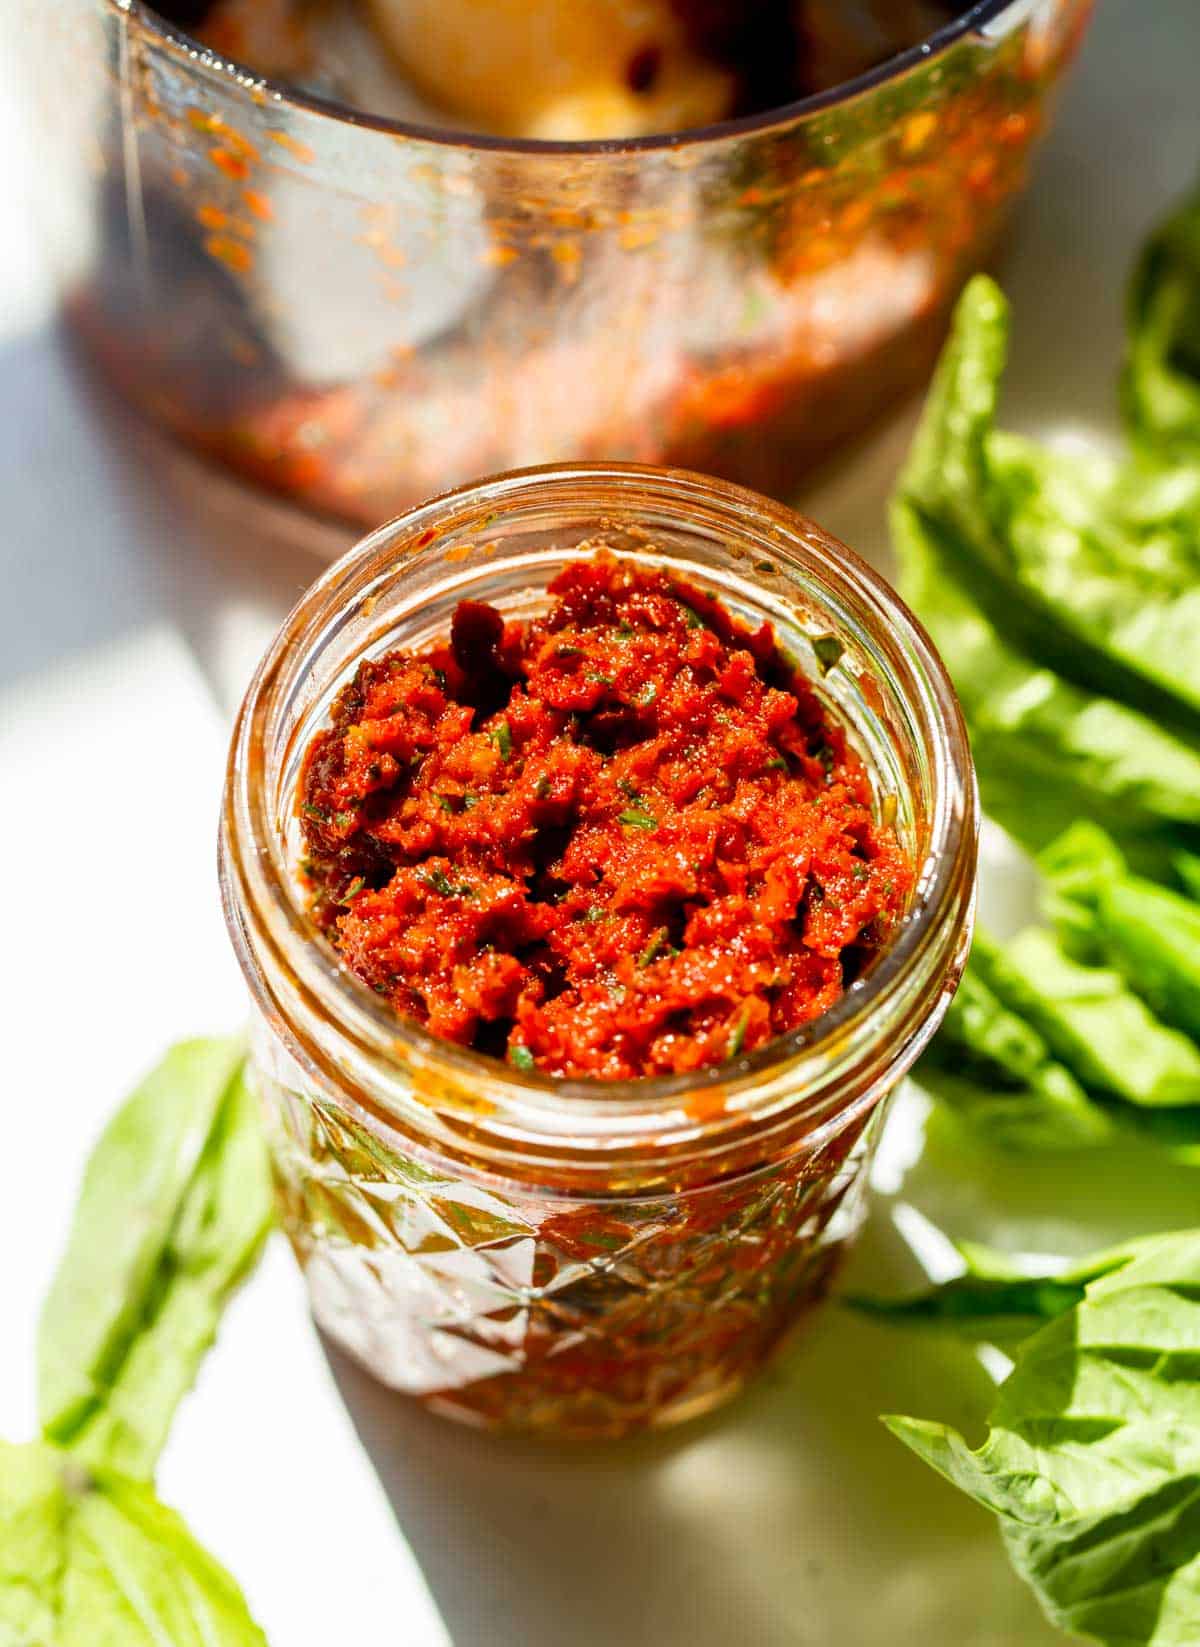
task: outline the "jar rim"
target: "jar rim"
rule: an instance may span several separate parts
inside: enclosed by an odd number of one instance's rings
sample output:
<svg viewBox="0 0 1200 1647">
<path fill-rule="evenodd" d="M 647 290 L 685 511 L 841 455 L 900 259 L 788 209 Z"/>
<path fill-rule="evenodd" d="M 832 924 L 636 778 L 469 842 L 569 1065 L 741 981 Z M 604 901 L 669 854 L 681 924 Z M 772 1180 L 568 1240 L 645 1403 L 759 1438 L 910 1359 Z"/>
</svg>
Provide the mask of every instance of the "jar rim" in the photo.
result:
<svg viewBox="0 0 1200 1647">
<path fill-rule="evenodd" d="M 769 1115 L 803 1107 L 805 1065 L 843 1053 L 861 1055 L 866 1026 L 932 948 L 945 959 L 962 951 L 971 916 L 978 815 L 976 790 L 966 733 L 954 688 L 927 632 L 886 580 L 850 549 L 789 508 L 740 486 L 688 471 L 617 462 L 536 466 L 453 488 L 376 529 L 325 571 L 294 606 L 259 665 L 239 712 L 229 756 L 221 832 L 221 878 L 227 925 L 244 972 L 260 1006 L 267 1006 L 262 962 L 245 929 L 246 908 L 278 958 L 304 972 L 304 989 L 336 1002 L 335 1027 L 364 1057 L 409 1080 L 417 1067 L 463 1090 L 485 1088 L 490 1112 L 502 1112 L 543 1138 L 580 1127 L 601 1137 L 650 1130 L 702 1094 L 719 1095 L 731 1123 Z M 731 1061 L 693 1071 L 621 1082 L 556 1078 L 513 1068 L 495 1058 L 440 1039 L 381 1000 L 316 935 L 286 871 L 286 854 L 266 796 L 252 775 L 263 770 L 267 715 L 287 661 L 303 654 L 330 613 L 360 592 L 368 569 L 383 571 L 402 535 L 411 541 L 478 508 L 502 514 L 506 502 L 597 487 L 630 506 L 668 505 L 686 520 L 689 502 L 720 505 L 732 524 L 753 520 L 769 530 L 783 571 L 802 554 L 861 601 L 909 658 L 920 720 L 929 740 L 933 778 L 928 852 L 917 871 L 917 894 L 897 933 L 875 963 L 821 1016 Z M 753 1100 L 773 1078 L 790 1092 L 790 1104 L 758 1106 Z M 924 1043 L 918 1025 L 909 1064 Z M 820 1090 L 809 1107 L 818 1113 Z"/>
<path fill-rule="evenodd" d="M 1015 29 L 1032 10 L 1031 0 L 975 0 L 966 10 L 917 42 L 869 69 L 834 86 L 755 113 L 673 132 L 655 133 L 637 137 L 564 140 L 508 137 L 398 119 L 363 111 L 334 99 L 302 91 L 275 77 L 260 75 L 208 48 L 144 0 L 107 0 L 107 5 L 134 17 L 170 51 L 183 56 L 215 78 L 268 95 L 276 104 L 364 130 L 452 148 L 521 156 L 619 156 L 642 153 L 673 152 L 732 139 L 775 134 L 877 89 L 930 62 L 973 33 L 980 36 L 999 22 Z"/>
</svg>

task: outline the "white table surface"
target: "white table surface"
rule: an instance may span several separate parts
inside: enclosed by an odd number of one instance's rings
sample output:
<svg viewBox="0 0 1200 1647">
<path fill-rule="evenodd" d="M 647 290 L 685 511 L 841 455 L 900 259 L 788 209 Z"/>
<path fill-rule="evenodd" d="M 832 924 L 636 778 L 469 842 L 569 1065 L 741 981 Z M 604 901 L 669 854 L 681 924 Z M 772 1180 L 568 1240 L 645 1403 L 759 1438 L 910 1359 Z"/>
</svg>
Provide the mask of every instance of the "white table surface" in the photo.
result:
<svg viewBox="0 0 1200 1647">
<path fill-rule="evenodd" d="M 240 1579 L 274 1647 L 325 1647 L 367 1641 L 417 1647 L 894 1647 L 1042 1647 L 1058 1640 L 1006 1566 L 992 1522 L 910 1457 L 876 1422 L 881 1411 L 924 1412 L 976 1427 L 990 1384 L 969 1351 L 875 1328 L 831 1307 L 754 1390 L 726 1414 L 665 1437 L 603 1450 L 500 1443 L 423 1416 L 320 1345 L 289 1255 L 276 1237 L 261 1270 L 237 1300 L 164 1455 L 159 1488 Z M 178 482 L 144 433 L 78 371 L 59 335 L 23 208 L 36 165 L 9 98 L 0 102 L 0 860 L 15 866 L 4 899 L 5 1082 L 0 1175 L 0 1433 L 15 1440 L 33 1434 L 33 1329 L 92 1138 L 117 1101 L 173 1037 L 236 1026 L 244 1002 L 217 908 L 212 843 L 227 723 L 258 653 L 316 564 L 268 533 L 249 534 L 218 499 Z M 1124 277 L 1137 240 L 1200 165 L 1200 7 L 1195 0 L 1100 0 L 1096 24 L 1018 223 L 1004 273 L 1018 316 L 1006 416 L 1012 425 L 1055 438 L 1112 431 Z M 922 1102 L 912 1095 L 892 1117 L 881 1158 L 874 1215 L 850 1276 L 858 1286 L 901 1287 L 951 1263 L 942 1230 L 1039 1252 L 1078 1251 L 1138 1231 L 1196 1222 L 1196 1179 L 1129 1159 L 1088 1158 L 1070 1172 L 988 1162 L 952 1169 L 921 1143 Z M 832 529 L 886 565 L 882 502 L 912 429 L 910 410 L 808 494 L 805 506 Z M 988 837 L 983 908 L 994 925 L 1019 919 L 1028 887 L 1015 855 Z M 135 837 L 124 828 L 129 794 L 145 824 Z"/>
</svg>

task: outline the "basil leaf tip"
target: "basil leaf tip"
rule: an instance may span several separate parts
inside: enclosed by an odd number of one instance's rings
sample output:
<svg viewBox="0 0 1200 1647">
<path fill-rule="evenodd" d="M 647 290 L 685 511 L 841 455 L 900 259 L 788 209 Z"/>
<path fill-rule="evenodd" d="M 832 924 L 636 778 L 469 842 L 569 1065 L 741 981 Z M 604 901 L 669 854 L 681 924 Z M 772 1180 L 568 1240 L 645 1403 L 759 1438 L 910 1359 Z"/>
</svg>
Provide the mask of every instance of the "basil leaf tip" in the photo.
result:
<svg viewBox="0 0 1200 1647">
<path fill-rule="evenodd" d="M 91 1463 L 149 1479 L 178 1403 L 191 1385 L 231 1292 L 253 1265 L 272 1219 L 270 1173 L 254 1099 L 244 1083 L 242 1043 L 233 1039 L 188 1041 L 173 1048 L 110 1121 L 89 1160 L 65 1252 L 45 1302 L 38 1335 L 38 1396 L 45 1438 L 74 1451 Z"/>
</svg>

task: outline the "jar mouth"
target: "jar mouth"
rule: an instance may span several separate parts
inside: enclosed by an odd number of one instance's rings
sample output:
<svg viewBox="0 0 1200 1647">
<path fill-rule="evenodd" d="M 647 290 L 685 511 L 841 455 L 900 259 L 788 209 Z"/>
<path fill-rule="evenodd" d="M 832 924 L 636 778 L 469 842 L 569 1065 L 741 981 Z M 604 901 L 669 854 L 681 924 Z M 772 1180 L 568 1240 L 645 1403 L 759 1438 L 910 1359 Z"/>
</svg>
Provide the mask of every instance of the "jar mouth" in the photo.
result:
<svg viewBox="0 0 1200 1647">
<path fill-rule="evenodd" d="M 137 17 L 146 31 L 157 36 L 164 48 L 184 57 L 216 79 L 269 96 L 274 103 L 365 130 L 459 149 L 528 156 L 624 155 L 645 152 L 668 151 L 782 131 L 828 109 L 845 104 L 931 61 L 971 34 L 982 34 L 1011 14 L 1014 28 L 1028 15 L 1031 0 L 979 0 L 913 46 L 894 54 L 874 67 L 835 86 L 755 113 L 680 131 L 625 138 L 564 140 L 505 137 L 388 118 L 312 93 L 300 91 L 286 82 L 254 73 L 208 49 L 143 0 L 108 0 L 109 4 Z"/>
<path fill-rule="evenodd" d="M 486 1094 L 479 1110 L 508 1116 L 520 1130 L 548 1137 L 569 1122 L 573 1132 L 636 1132 L 688 1110 L 681 1123 L 693 1128 L 707 1097 L 729 1118 L 762 1113 L 767 1088 L 779 1109 L 795 1109 L 799 1093 L 818 1110 L 832 1071 L 864 1056 L 871 1022 L 931 964 L 938 973 L 936 1000 L 970 929 L 978 814 L 974 777 L 962 716 L 950 680 L 924 628 L 886 581 L 853 552 L 792 511 L 747 489 L 690 472 L 627 463 L 534 467 L 453 489 L 377 529 L 328 569 L 298 602 L 258 667 L 239 713 L 229 759 L 222 823 L 221 878 L 227 923 L 241 964 L 260 1007 L 291 1044 L 295 1029 L 266 981 L 263 953 L 292 977 L 299 998 L 336 1026 L 346 1055 L 337 1061 L 343 1073 L 360 1057 L 410 1083 L 416 1077 L 432 1107 L 464 1108 L 463 1093 Z M 927 847 L 915 869 L 913 900 L 892 939 L 867 971 L 821 1016 L 736 1059 L 684 1073 L 617 1081 L 561 1079 L 515 1069 L 493 1057 L 443 1040 L 397 1013 L 354 974 L 314 929 L 292 876 L 276 807 L 263 779 L 272 724 L 284 686 L 310 673 L 333 613 L 372 610 L 378 587 L 396 582 L 405 554 L 436 539 L 450 556 L 473 520 L 500 518 L 531 499 L 563 499 L 585 493 L 632 520 L 665 509 L 680 520 L 704 510 L 771 556 L 782 580 L 803 561 L 882 636 L 928 760 Z M 930 1009 L 921 1022 L 896 1023 L 914 1058 L 941 1014 Z M 653 523 L 646 526 L 647 553 L 655 549 Z"/>
</svg>

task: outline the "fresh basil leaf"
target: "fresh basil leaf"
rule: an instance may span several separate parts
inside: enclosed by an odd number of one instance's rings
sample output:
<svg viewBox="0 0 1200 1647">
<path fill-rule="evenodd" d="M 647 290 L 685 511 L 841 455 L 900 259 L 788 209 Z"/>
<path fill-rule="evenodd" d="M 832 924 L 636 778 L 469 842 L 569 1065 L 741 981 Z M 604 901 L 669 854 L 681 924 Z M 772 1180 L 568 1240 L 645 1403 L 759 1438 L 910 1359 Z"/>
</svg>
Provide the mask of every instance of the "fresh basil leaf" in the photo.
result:
<svg viewBox="0 0 1200 1647">
<path fill-rule="evenodd" d="M 905 593 L 930 627 L 959 690 L 967 715 L 985 808 L 1021 842 L 1036 852 L 1081 816 L 1095 819 L 1115 836 L 1136 870 L 1166 879 L 1173 851 L 1200 845 L 1200 654 L 1192 643 L 1200 623 L 1200 469 L 1186 476 L 1151 465 L 1050 453 L 993 427 L 1007 344 L 1008 309 L 996 285 L 981 276 L 964 292 L 891 513 Z"/>
<path fill-rule="evenodd" d="M 1200 1230 L 1130 1244 L 1123 1261 L 1084 1282 L 1084 1297 L 1020 1345 L 1013 1372 L 1000 1388 L 983 1445 L 973 1451 L 958 1431 L 941 1423 L 894 1416 L 884 1422 L 929 1464 L 999 1517 L 1009 1557 L 1053 1623 L 1110 1647 L 1193 1647 L 1200 1638 L 1200 1379 Z"/>
<path fill-rule="evenodd" d="M 968 1340 L 991 1343 L 1007 1349 L 1020 1342 L 1045 1323 L 1077 1304 L 1083 1298 L 1083 1287 L 1049 1279 L 1027 1278 L 1005 1280 L 979 1279 L 968 1275 L 953 1279 L 934 1290 L 905 1298 L 892 1300 L 853 1294 L 843 1301 L 861 1313 L 883 1319 L 895 1325 L 910 1325 L 945 1329 Z"/>
<path fill-rule="evenodd" d="M 1103 457 L 1060 454 L 995 429 L 996 404 L 1007 351 L 1008 305 L 995 283 L 981 275 L 969 284 L 961 300 L 901 485 L 902 495 L 930 522 L 948 534 L 976 602 L 1011 644 L 1016 644 L 1083 690 L 1115 698 L 1171 724 L 1200 751 L 1200 652 L 1192 643 L 1200 621 L 1200 554 L 1191 535 L 1181 537 L 1174 555 L 1146 554 L 1144 522 L 1123 512 L 1122 467 Z"/>
<path fill-rule="evenodd" d="M 69 1443 L 84 1457 L 148 1479 L 167 1435 L 176 1407 L 191 1386 L 200 1363 L 214 1339 L 227 1299 L 255 1263 L 270 1225 L 272 1213 L 270 1179 L 256 1101 L 239 1076 L 228 1093 L 166 1249 L 156 1306 L 144 1321 L 100 1407 Z"/>
<path fill-rule="evenodd" d="M 234 1579 L 192 1536 L 177 1513 L 160 1503 L 146 1484 L 108 1473 L 78 1500 L 68 1526 L 66 1571 L 62 1596 L 61 1647 L 90 1647 L 107 1638 L 128 1647 L 168 1642 L 175 1647 L 265 1647 L 265 1637 L 256 1624 Z"/>
<path fill-rule="evenodd" d="M 1068 1069 L 1054 1057 L 1044 1038 L 1025 1020 L 1002 1003 L 988 980 L 1000 958 L 996 945 L 982 932 L 977 930 L 970 961 L 941 1029 L 916 1069 L 916 1079 L 972 1132 L 995 1147 L 1013 1153 L 1074 1150 L 1112 1143 L 1116 1126 L 1104 1109 L 1095 1103 Z"/>
<path fill-rule="evenodd" d="M 983 800 L 987 811 L 1022 844 L 1039 851 L 1080 817 L 1093 817 L 1114 835 L 1134 866 L 1151 874 L 1169 874 L 1172 853 L 1200 840 L 1200 756 L 1190 745 L 1135 708 L 1075 686 L 1007 640 L 961 580 L 970 572 L 946 529 L 926 516 L 905 496 L 898 497 L 891 509 L 892 531 L 902 566 L 904 594 L 930 628 L 959 692 L 968 721 Z"/>
<path fill-rule="evenodd" d="M 108 1471 L 92 1472 L 74 1455 L 37 1443 L 22 1447 L 0 1444 L 0 1641 L 7 1647 L 266 1647 L 265 1638 L 252 1618 L 239 1588 L 224 1568 L 195 1541 L 177 1514 L 159 1502 L 147 1485 Z"/>
<path fill-rule="evenodd" d="M 1098 892 L 1103 886 L 1128 874 L 1126 859 L 1110 835 L 1089 819 L 1079 819 L 1047 846 L 1038 857 L 1038 867 L 1047 884 L 1049 895 L 1043 902 L 1056 921 L 1070 930 L 1078 928 L 1081 938 L 1087 938 Z"/>
<path fill-rule="evenodd" d="M 1200 901 L 1200 855 L 1183 851 L 1174 855 L 1173 866 L 1177 878 L 1192 901 Z"/>
<path fill-rule="evenodd" d="M 1003 947 L 978 930 L 969 964 L 940 1031 L 916 1068 L 915 1077 L 953 1120 L 987 1145 L 1012 1153 L 1040 1153 L 1106 1146 L 1130 1136 L 1165 1151 L 1184 1164 L 1200 1164 L 1200 1052 L 1192 1042 L 1157 1019 L 1145 1003 L 1158 975 L 1144 960 L 1150 952 L 1178 1001 L 1200 953 L 1166 943 L 1174 930 L 1164 923 L 1164 942 L 1141 923 L 1137 888 L 1184 907 L 1189 924 L 1194 905 L 1128 874 L 1114 842 L 1092 824 L 1079 823 L 1060 837 L 1040 858 L 1062 942 L 1045 932 L 1027 933 Z M 1104 891 L 1121 874 L 1134 890 L 1129 898 L 1111 897 Z M 1111 910 L 1111 922 L 1101 929 L 1097 909 Z M 1085 963 L 1108 960 L 1117 970 Z M 1127 924 L 1138 942 L 1125 938 Z M 1111 929 L 1111 948 L 1101 942 Z"/>
<path fill-rule="evenodd" d="M 1050 887 L 1049 909 L 1067 939 L 1115 968 L 1160 1019 L 1196 1040 L 1200 1040 L 1200 905 L 1170 889 L 1128 872 L 1114 844 L 1095 826 L 1081 822 L 1042 853 L 1038 864 Z"/>
<path fill-rule="evenodd" d="M 50 1449 L 39 1445 L 19 1446 L 0 1441 L 0 1647 L 57 1647 L 56 1625 L 64 1565 L 63 1538 L 68 1505 L 58 1461 Z"/>
<path fill-rule="evenodd" d="M 930 1289 L 910 1296 L 891 1299 L 870 1295 L 848 1295 L 842 1301 L 860 1312 L 896 1325 L 947 1330 L 970 1341 L 993 1343 L 1008 1349 L 1082 1301 L 1089 1283 L 1125 1264 L 1138 1247 L 1127 1244 L 1050 1273 L 1040 1273 L 1017 1266 L 1005 1255 L 975 1244 L 963 1243 L 959 1249 L 967 1266 L 962 1274 Z"/>
<path fill-rule="evenodd" d="M 1180 1165 L 1200 1166 L 1200 1106 L 1174 1107 L 1155 1109 L 1120 1103 L 1108 1105 L 1110 1116 L 1120 1131 L 1141 1142 L 1164 1152 Z"/>
<path fill-rule="evenodd" d="M 1052 933 L 1031 927 L 1005 945 L 992 972 L 992 983 L 1004 1004 L 1022 1016 L 1084 1084 L 1137 1106 L 1200 1106 L 1200 1049 L 1184 1036 L 1160 1023 L 1114 969 L 1079 964 Z"/>
<path fill-rule="evenodd" d="M 1200 543 L 1194 511 L 1180 522 L 1147 515 L 1141 497 L 1159 481 L 1159 473 L 1139 465 L 1130 470 L 1103 457 L 1056 454 L 1016 436 L 995 432 L 987 443 L 997 498 L 995 532 L 1004 549 L 1005 567 L 1023 601 L 1045 616 L 1051 633 L 1039 655 L 1083 686 L 1117 696 L 1157 717 L 1170 719 L 1195 746 L 1200 725 L 1200 658 L 1193 643 L 1200 617 Z"/>
<path fill-rule="evenodd" d="M 900 484 L 900 495 L 949 530 L 958 547 L 969 551 L 991 545 L 992 525 L 986 440 L 994 421 L 998 391 L 1007 358 L 1009 321 L 1008 304 L 996 283 L 983 275 L 969 281 L 956 307 L 950 336 L 940 356 Z"/>
<path fill-rule="evenodd" d="M 235 1040 L 186 1042 L 172 1049 L 110 1122 L 90 1159 L 67 1248 L 44 1306 L 39 1335 L 39 1401 L 46 1439 L 75 1449 L 90 1462 L 149 1479 L 173 1414 L 213 1339 L 226 1299 L 257 1257 L 271 1218 L 270 1176 L 254 1103 L 241 1078 L 242 1048 Z"/>
<path fill-rule="evenodd" d="M 1178 459 L 1200 459 L 1200 190 L 1196 191 L 1150 238 L 1138 263 L 1130 288 L 1127 359 L 1122 382 L 1126 419 L 1135 437 L 1157 452 Z"/>
</svg>

